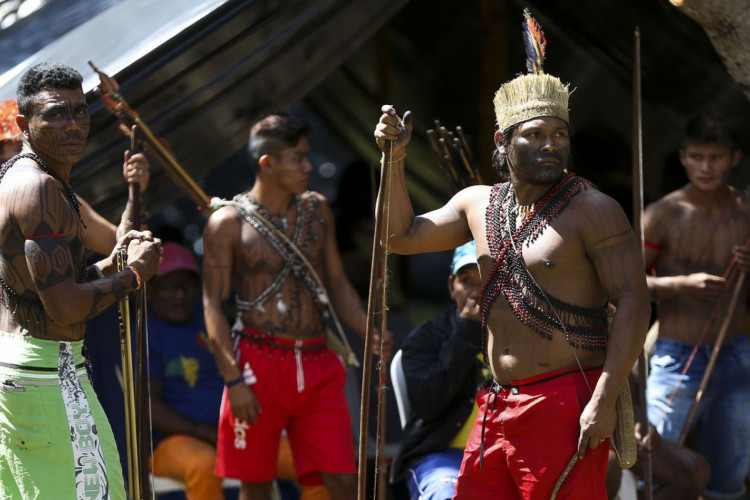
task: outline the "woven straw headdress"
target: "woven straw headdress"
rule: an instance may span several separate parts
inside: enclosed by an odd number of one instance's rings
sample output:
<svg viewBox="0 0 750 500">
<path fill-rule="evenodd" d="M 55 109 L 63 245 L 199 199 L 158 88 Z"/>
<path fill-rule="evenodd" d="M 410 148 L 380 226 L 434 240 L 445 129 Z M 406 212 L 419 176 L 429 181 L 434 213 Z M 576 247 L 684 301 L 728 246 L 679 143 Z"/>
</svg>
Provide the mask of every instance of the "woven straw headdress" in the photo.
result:
<svg viewBox="0 0 750 500">
<path fill-rule="evenodd" d="M 545 116 L 558 117 L 569 123 L 568 106 L 569 91 L 567 85 L 562 83 L 559 78 L 543 73 L 543 65 L 546 45 L 546 41 L 541 27 L 531 15 L 529 11 L 524 9 L 524 40 L 527 58 L 526 63 L 529 74 L 519 76 L 501 86 L 496 93 L 493 101 L 499 130 L 503 131 L 509 127 L 534 118 Z"/>
</svg>

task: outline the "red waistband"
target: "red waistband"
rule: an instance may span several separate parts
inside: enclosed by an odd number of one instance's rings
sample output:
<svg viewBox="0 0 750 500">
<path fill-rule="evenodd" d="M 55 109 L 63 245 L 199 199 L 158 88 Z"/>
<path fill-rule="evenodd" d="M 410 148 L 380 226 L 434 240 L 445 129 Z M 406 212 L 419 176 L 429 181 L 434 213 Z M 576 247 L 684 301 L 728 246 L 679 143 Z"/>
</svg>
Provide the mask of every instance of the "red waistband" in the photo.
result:
<svg viewBox="0 0 750 500">
<path fill-rule="evenodd" d="M 323 334 L 312 338 L 304 339 L 294 339 L 285 337 L 281 337 L 272 333 L 262 332 L 251 329 L 244 326 L 241 333 L 252 340 L 255 339 L 262 341 L 271 342 L 276 345 L 281 347 L 285 346 L 291 348 L 299 347 L 306 348 L 324 347 L 326 343 L 326 336 Z"/>
<path fill-rule="evenodd" d="M 581 368 L 576 367 L 572 368 L 568 367 L 553 371 L 547 372 L 520 380 L 514 380 L 509 384 L 497 384 L 502 386 L 505 385 L 513 387 L 521 387 L 534 384 L 569 375 L 581 373 Z M 583 367 L 583 372 L 588 372 L 602 369 L 601 365 L 592 367 Z"/>
</svg>

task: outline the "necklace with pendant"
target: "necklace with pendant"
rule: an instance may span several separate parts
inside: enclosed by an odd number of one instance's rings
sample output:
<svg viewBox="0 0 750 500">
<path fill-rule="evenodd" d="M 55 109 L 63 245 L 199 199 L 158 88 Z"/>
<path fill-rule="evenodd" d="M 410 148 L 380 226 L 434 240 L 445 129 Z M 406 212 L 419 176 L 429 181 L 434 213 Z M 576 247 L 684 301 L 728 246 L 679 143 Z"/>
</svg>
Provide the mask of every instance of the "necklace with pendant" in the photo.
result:
<svg viewBox="0 0 750 500">
<path fill-rule="evenodd" d="M 247 197 L 255 206 L 257 211 L 264 217 L 278 227 L 285 230 L 290 226 L 286 215 L 294 204 L 295 198 L 293 197 L 290 201 L 285 212 L 281 213 L 274 212 L 263 205 L 253 196 L 248 194 Z M 275 223 L 273 219 L 280 219 L 280 225 Z"/>
<path fill-rule="evenodd" d="M 528 205 L 522 205 L 518 204 L 512 209 L 512 213 L 514 213 L 522 219 L 520 220 L 525 220 L 528 215 L 534 208 L 535 203 Z"/>
</svg>

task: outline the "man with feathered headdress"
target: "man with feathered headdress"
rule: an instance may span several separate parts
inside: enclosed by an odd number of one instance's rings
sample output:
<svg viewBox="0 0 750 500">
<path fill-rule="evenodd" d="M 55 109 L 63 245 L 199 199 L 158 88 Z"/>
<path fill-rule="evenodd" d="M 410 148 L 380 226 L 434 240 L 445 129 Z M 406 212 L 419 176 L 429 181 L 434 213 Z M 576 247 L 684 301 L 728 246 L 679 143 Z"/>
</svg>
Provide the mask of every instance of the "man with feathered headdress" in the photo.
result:
<svg viewBox="0 0 750 500">
<path fill-rule="evenodd" d="M 494 377 L 493 385 L 478 397 L 479 413 L 466 449 L 456 491 L 456 498 L 548 498 L 559 493 L 562 498 L 606 498 L 605 475 L 610 438 L 615 428 L 617 398 L 644 343 L 651 308 L 637 240 L 619 204 L 567 169 L 570 155 L 568 89 L 558 78 L 542 73 L 545 39 L 538 24 L 526 13 L 526 31 L 529 74 L 518 77 L 499 88 L 494 100 L 498 126 L 494 164 L 507 182 L 490 186 L 472 186 L 457 193 L 443 208 L 415 217 L 405 184 L 404 160 L 412 129 L 410 112 L 399 118 L 394 107 L 386 105 L 374 134 L 380 149 L 391 152 L 391 186 L 389 214 L 390 250 L 403 255 L 454 248 L 473 238 L 477 246 L 481 276 L 484 283 L 481 305 L 485 339 L 484 349 Z"/>
</svg>

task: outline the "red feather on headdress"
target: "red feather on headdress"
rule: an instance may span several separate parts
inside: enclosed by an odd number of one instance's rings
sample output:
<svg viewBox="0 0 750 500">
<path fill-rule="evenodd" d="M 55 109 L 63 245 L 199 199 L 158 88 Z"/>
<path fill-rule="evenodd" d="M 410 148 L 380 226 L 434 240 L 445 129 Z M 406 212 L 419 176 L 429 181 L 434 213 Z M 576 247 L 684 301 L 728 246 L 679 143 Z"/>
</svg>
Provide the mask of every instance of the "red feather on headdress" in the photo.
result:
<svg viewBox="0 0 750 500">
<path fill-rule="evenodd" d="M 529 73 L 535 73 L 539 74 L 543 73 L 543 64 L 545 56 L 546 41 L 543 30 L 538 22 L 531 16 L 530 11 L 526 8 L 524 11 L 524 20 L 523 24 L 524 30 L 524 43 L 526 54 L 526 65 Z"/>
</svg>

